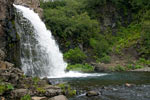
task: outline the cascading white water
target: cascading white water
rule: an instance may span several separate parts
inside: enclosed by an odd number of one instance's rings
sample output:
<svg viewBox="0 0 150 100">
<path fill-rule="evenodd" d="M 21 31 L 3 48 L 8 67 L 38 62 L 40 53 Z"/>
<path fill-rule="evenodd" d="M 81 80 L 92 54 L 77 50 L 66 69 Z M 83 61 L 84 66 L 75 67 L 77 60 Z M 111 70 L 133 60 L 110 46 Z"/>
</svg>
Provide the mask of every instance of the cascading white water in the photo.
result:
<svg viewBox="0 0 150 100">
<path fill-rule="evenodd" d="M 67 63 L 63 60 L 63 56 L 61 52 L 60 53 L 59 48 L 54 39 L 50 31 L 46 29 L 46 27 L 45 25 L 37 14 L 32 10 L 26 7 L 18 5 L 13 5 L 17 8 L 16 23 L 16 27 L 17 31 L 20 35 L 20 41 L 21 57 L 22 69 L 26 75 L 35 76 L 52 78 L 69 77 L 79 77 L 98 76 L 102 76 L 107 74 L 96 74 L 98 73 L 93 74 L 85 73 L 73 72 L 71 71 L 67 73 L 65 73 L 65 70 L 67 66 Z"/>
<path fill-rule="evenodd" d="M 37 13 L 36 13 L 32 10 L 28 8 L 18 5 L 14 5 L 17 9 L 21 11 L 24 17 L 30 21 L 34 29 L 34 32 L 35 34 L 33 38 L 38 42 L 34 43 L 33 43 L 28 40 L 27 42 L 21 41 L 23 42 L 22 45 L 23 45 L 22 47 L 26 48 L 31 49 L 29 52 L 30 57 L 27 58 L 23 57 L 22 58 L 22 69 L 23 69 L 25 73 L 29 73 L 27 72 L 30 71 L 30 74 L 35 75 L 35 73 L 37 73 L 36 76 L 39 73 L 41 74 L 38 76 L 44 77 L 51 76 L 55 76 L 59 75 L 59 76 L 65 73 L 65 71 L 67 64 L 63 59 L 63 55 L 62 54 L 59 50 L 59 48 L 54 39 L 52 36 L 51 32 L 48 30 L 47 30 L 45 25 L 40 18 Z M 37 59 L 37 61 L 33 61 L 32 57 L 34 57 L 34 55 L 33 53 L 35 52 L 41 54 L 36 55 Z M 41 72 L 39 72 L 38 69 L 41 71 L 42 69 L 43 71 Z M 34 52 L 33 52 L 32 51 L 34 50 Z M 33 69 L 35 68 L 36 70 Z M 38 72 L 35 71 L 37 70 Z"/>
</svg>

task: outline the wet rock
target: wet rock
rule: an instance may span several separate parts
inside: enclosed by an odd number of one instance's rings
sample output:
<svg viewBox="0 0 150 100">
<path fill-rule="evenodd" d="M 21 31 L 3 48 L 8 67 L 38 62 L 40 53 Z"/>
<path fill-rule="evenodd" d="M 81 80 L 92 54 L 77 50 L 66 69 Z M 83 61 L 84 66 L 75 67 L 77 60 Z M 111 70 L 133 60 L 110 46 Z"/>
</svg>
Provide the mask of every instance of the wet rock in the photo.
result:
<svg viewBox="0 0 150 100">
<path fill-rule="evenodd" d="M 88 91 L 86 94 L 86 96 L 98 96 L 100 94 L 98 92 L 94 91 Z"/>
<path fill-rule="evenodd" d="M 134 84 L 125 83 L 125 86 L 128 87 L 132 87 Z"/>
<path fill-rule="evenodd" d="M 5 56 L 4 50 L 3 52 L 0 48 L 0 60 L 4 60 Z"/>
<path fill-rule="evenodd" d="M 47 97 L 37 97 L 35 96 L 30 99 L 34 100 L 47 100 Z"/>
<path fill-rule="evenodd" d="M 56 96 L 52 98 L 51 98 L 47 100 L 69 100 L 63 95 L 58 95 L 60 96 Z"/>
<path fill-rule="evenodd" d="M 11 93 L 11 97 L 14 98 L 20 98 L 27 94 L 29 94 L 30 96 L 31 92 L 27 89 L 15 89 L 17 90 L 13 90 Z"/>
<path fill-rule="evenodd" d="M 61 95 L 62 93 L 61 89 L 46 89 L 45 96 L 49 97 L 58 96 L 56 95 Z"/>
<path fill-rule="evenodd" d="M 51 85 L 51 83 L 48 78 L 47 79 L 46 77 L 42 79 L 47 83 Z"/>
<path fill-rule="evenodd" d="M 112 89 L 113 91 L 117 91 L 119 89 L 113 88 Z"/>
</svg>

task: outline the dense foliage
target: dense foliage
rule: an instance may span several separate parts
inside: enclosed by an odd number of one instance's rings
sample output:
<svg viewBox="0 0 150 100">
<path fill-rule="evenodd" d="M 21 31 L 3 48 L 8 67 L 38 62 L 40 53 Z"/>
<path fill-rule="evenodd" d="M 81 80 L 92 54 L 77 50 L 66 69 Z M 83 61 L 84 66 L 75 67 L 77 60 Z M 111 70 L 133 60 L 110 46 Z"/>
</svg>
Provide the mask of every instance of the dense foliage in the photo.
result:
<svg viewBox="0 0 150 100">
<path fill-rule="evenodd" d="M 84 54 L 85 53 L 78 48 L 74 48 L 76 49 L 71 49 L 67 52 L 64 54 L 64 58 L 69 62 L 74 64 L 77 63 L 83 63 L 83 61 L 88 57 Z"/>
<path fill-rule="evenodd" d="M 84 64 L 78 64 L 72 65 L 68 65 L 67 70 L 70 71 L 74 71 L 87 72 L 93 72 L 94 70 L 93 66 L 90 65 L 86 63 L 87 64 L 82 65 Z"/>
<path fill-rule="evenodd" d="M 138 54 L 138 58 L 142 58 L 147 60 L 150 59 L 150 4 L 149 0 L 57 0 L 53 2 L 41 2 L 41 6 L 44 10 L 44 20 L 46 24 L 48 29 L 50 29 L 58 41 L 64 53 L 64 58 L 72 64 L 81 63 L 83 64 L 87 62 L 88 64 L 89 59 L 92 61 L 96 61 L 106 63 L 110 63 L 112 58 L 108 55 L 112 54 L 122 55 L 124 49 L 128 48 L 133 47 Z M 107 24 L 109 20 L 113 21 L 107 25 Z M 123 68 L 119 66 L 118 69 Z"/>
</svg>

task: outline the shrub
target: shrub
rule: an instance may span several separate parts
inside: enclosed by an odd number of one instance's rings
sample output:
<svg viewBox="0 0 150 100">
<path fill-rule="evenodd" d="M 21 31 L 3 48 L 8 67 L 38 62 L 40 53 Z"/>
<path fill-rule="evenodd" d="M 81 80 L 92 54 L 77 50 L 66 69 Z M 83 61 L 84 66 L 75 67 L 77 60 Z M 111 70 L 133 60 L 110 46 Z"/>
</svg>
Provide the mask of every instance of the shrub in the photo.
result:
<svg viewBox="0 0 150 100">
<path fill-rule="evenodd" d="M 139 69 L 144 67 L 145 66 L 139 65 L 135 65 L 135 69 Z"/>
<path fill-rule="evenodd" d="M 67 96 L 72 96 L 76 95 L 76 90 L 73 90 L 69 84 L 63 83 L 64 84 L 60 84 L 58 85 Z"/>
<path fill-rule="evenodd" d="M 85 65 L 81 64 L 77 64 L 73 65 L 69 65 L 67 66 L 67 70 L 72 71 L 77 71 L 86 72 L 90 72 L 94 71 L 94 70 L 93 66 L 92 66 L 88 64 L 83 64 Z"/>
<path fill-rule="evenodd" d="M 109 48 L 108 50 L 109 46 L 109 45 L 107 41 L 103 38 L 101 38 L 98 40 L 94 38 L 91 38 L 90 41 L 90 45 L 93 49 L 94 53 L 100 58 L 101 56 L 102 58 L 104 53 L 108 53 Z"/>
<path fill-rule="evenodd" d="M 120 71 L 118 72 L 122 71 L 126 71 L 126 68 L 124 66 L 118 65 L 115 67 L 115 71 Z"/>
<path fill-rule="evenodd" d="M 133 70 L 134 69 L 134 65 L 133 64 L 129 64 L 126 66 L 128 70 Z"/>
<path fill-rule="evenodd" d="M 8 84 L 7 86 L 7 90 L 13 90 L 14 88 L 15 87 L 11 84 Z"/>
<path fill-rule="evenodd" d="M 31 100 L 31 96 L 27 94 L 28 95 L 26 95 L 22 97 L 21 96 L 21 100 Z"/>
<path fill-rule="evenodd" d="M 105 63 L 110 63 L 111 61 L 111 57 L 107 55 L 103 56 L 105 57 L 100 58 L 100 62 Z"/>
<path fill-rule="evenodd" d="M 36 90 L 41 93 L 45 93 L 47 91 L 45 89 L 41 87 L 37 87 Z"/>
<path fill-rule="evenodd" d="M 0 94 L 3 94 L 7 89 L 5 85 L 0 84 Z"/>
<path fill-rule="evenodd" d="M 81 51 L 78 47 L 74 49 L 71 49 L 67 52 L 64 54 L 64 58 L 71 63 L 75 64 L 76 63 L 82 63 L 87 57 L 83 51 Z"/>
<path fill-rule="evenodd" d="M 38 85 L 37 84 L 40 80 L 40 78 L 38 77 L 33 77 L 32 79 L 34 83 L 34 85 Z"/>
</svg>

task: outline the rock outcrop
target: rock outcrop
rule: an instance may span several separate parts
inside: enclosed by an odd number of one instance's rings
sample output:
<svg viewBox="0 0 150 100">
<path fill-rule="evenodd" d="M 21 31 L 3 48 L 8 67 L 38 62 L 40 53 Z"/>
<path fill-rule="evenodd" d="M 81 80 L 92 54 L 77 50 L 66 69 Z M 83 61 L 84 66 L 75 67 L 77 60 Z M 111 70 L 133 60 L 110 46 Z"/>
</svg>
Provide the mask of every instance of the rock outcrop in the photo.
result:
<svg viewBox="0 0 150 100">
<path fill-rule="evenodd" d="M 36 100 L 35 97 L 37 98 L 40 97 L 47 98 L 46 100 L 50 99 L 51 98 L 60 95 L 64 94 L 60 87 L 51 85 L 45 80 L 42 80 L 37 77 L 31 78 L 33 77 L 26 77 L 20 69 L 16 68 L 13 67 L 13 64 L 6 62 L 3 63 L 9 66 L 4 68 L 0 66 L 0 87 L 3 89 L 0 92 L 0 97 L 5 97 L 5 100 L 19 100 L 26 95 L 29 95 L 35 99 L 33 100 Z M 2 88 L 3 86 L 4 88 L 4 89 Z"/>
<path fill-rule="evenodd" d="M 9 21 L 13 19 L 13 13 L 12 15 L 13 10 L 13 6 L 12 5 L 14 0 L 0 0 L 0 48 L 4 50 L 6 45 L 6 35 L 9 28 L 7 25 L 9 24 Z"/>
<path fill-rule="evenodd" d="M 20 58 L 19 53 L 20 55 L 18 48 L 19 50 L 19 41 L 15 27 L 15 14 L 13 5 L 14 1 L 15 0 L 0 0 L 0 13 L 1 11 L 0 16 L 0 49 L 2 49 L 6 54 L 5 60 L 15 63 L 16 66 L 18 61 L 19 63 L 19 56 Z M 19 64 L 18 65 L 19 67 Z"/>
<path fill-rule="evenodd" d="M 32 9 L 34 9 L 34 11 L 38 13 L 40 17 L 42 17 L 42 13 L 43 11 L 40 7 L 40 0 L 15 0 L 14 4 L 15 3 L 17 5 L 22 5 L 28 7 Z"/>
<path fill-rule="evenodd" d="M 86 94 L 86 96 L 90 96 L 88 97 L 93 96 L 97 96 L 101 93 L 94 91 L 88 91 Z"/>
</svg>

